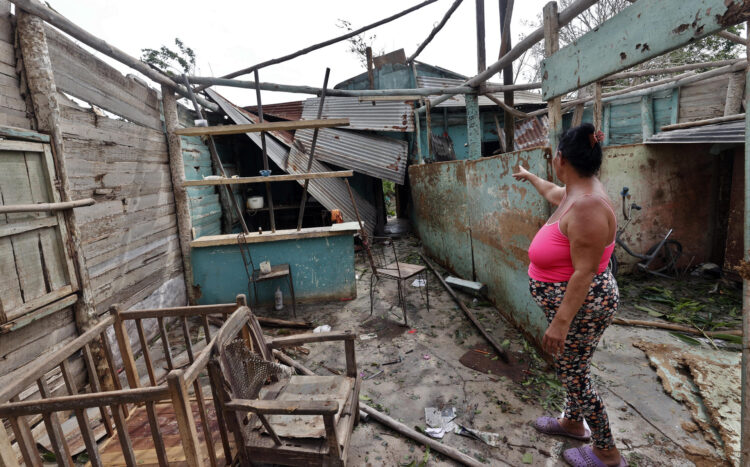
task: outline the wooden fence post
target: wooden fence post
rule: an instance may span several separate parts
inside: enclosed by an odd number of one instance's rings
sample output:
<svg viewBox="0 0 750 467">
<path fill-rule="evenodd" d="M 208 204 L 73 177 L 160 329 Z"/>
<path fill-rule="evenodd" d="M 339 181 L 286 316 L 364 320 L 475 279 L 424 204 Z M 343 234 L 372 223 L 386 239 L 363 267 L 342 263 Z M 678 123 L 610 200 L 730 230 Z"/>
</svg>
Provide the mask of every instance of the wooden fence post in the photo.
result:
<svg viewBox="0 0 750 467">
<path fill-rule="evenodd" d="M 173 370 L 167 376 L 167 382 L 174 409 L 178 424 L 179 431 L 187 465 L 190 467 L 203 467 L 203 462 L 202 456 L 199 451 L 199 441 L 196 427 L 193 415 L 189 396 L 184 378 L 184 372 L 181 370 Z"/>
<path fill-rule="evenodd" d="M 642 96 L 640 104 L 641 110 L 642 141 L 645 142 L 654 135 L 654 121 L 653 100 L 650 95 L 646 95 Z"/>
<path fill-rule="evenodd" d="M 57 91 L 51 66 L 43 20 L 18 8 L 17 13 L 17 31 L 27 84 L 30 94 L 38 130 L 50 134 L 57 177 L 60 183 L 59 187 L 62 202 L 70 201 L 70 185 L 67 172 Z M 96 320 L 95 308 L 88 271 L 81 243 L 81 235 L 77 225 L 75 210 L 67 210 L 64 215 L 70 239 L 70 245 L 79 285 L 79 299 L 74 306 L 76 326 L 81 333 L 91 328 Z"/>
<path fill-rule="evenodd" d="M 192 236 L 191 218 L 187 191 L 183 184 L 185 180 L 185 175 L 180 136 L 174 133 L 178 126 L 178 117 L 177 104 L 173 89 L 162 85 L 162 104 L 168 145 L 170 170 L 172 185 L 175 201 L 179 240 L 182 257 L 183 269 L 188 301 L 190 305 L 195 305 L 197 300 L 194 287 L 194 280 L 190 252 L 190 243 Z"/>
<path fill-rule="evenodd" d="M 557 3 L 553 1 L 546 4 L 543 10 L 545 57 L 549 57 L 559 50 L 559 27 L 558 8 Z M 556 151 L 559 138 L 562 132 L 561 98 L 557 97 L 548 101 L 549 135 L 549 145 L 552 150 L 553 156 Z"/>
</svg>

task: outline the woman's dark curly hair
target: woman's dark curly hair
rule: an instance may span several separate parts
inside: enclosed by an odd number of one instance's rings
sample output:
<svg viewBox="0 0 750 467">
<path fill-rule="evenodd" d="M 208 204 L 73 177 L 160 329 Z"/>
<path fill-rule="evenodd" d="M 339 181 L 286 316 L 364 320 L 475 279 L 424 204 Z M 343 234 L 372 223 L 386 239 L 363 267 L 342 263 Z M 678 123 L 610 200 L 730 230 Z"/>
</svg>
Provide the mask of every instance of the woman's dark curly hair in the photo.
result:
<svg viewBox="0 0 750 467">
<path fill-rule="evenodd" d="M 582 177 L 589 177 L 597 174 L 601 166 L 603 157 L 601 144 L 596 140 L 595 131 L 595 127 L 589 123 L 584 124 L 571 128 L 564 132 L 559 141 L 558 149 L 562 155 L 576 170 Z"/>
</svg>

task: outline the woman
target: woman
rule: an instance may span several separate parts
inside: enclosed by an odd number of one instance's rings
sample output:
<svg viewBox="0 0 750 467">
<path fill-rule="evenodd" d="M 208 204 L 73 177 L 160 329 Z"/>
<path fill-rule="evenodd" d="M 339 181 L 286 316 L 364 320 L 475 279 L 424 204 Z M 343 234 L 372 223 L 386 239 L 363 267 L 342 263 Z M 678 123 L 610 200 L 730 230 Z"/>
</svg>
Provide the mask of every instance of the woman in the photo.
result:
<svg viewBox="0 0 750 467">
<path fill-rule="evenodd" d="M 545 199 L 558 207 L 545 225 L 538 231 L 529 248 L 530 291 L 534 299 L 545 312 L 549 324 L 542 341 L 543 350 L 553 355 L 557 375 L 568 393 L 562 418 L 540 417 L 534 424 L 536 429 L 545 434 L 566 436 L 574 439 L 587 441 L 593 437 L 593 445 L 566 450 L 563 455 L 567 462 L 576 467 L 627 466 L 615 445 L 604 406 L 590 380 L 590 366 L 592 355 L 606 327 L 611 323 L 618 305 L 619 294 L 616 282 L 607 266 L 615 246 L 616 216 L 603 185 L 596 176 L 602 163 L 601 134 L 589 123 L 567 130 L 561 137 L 558 150 L 553 159 L 554 170 L 563 187 L 542 179 L 521 167 L 513 175 L 517 180 L 530 182 Z M 590 430 L 585 428 L 584 419 L 588 422 Z"/>
</svg>

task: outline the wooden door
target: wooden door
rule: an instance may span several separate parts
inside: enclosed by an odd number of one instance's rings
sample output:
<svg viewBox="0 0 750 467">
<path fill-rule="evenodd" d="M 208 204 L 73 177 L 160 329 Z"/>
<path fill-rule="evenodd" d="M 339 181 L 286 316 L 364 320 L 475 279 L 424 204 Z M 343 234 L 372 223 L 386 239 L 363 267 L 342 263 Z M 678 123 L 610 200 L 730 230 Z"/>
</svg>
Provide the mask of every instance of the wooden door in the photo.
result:
<svg viewBox="0 0 750 467">
<path fill-rule="evenodd" d="M 18 319 L 41 308 L 66 298 L 78 289 L 63 213 L 59 212 L 27 212 L 0 214 L 0 324 Z M 57 181 L 49 144 L 15 141 L 0 141 L 0 205 L 9 205 L 60 202 L 60 197 L 56 185 Z"/>
</svg>

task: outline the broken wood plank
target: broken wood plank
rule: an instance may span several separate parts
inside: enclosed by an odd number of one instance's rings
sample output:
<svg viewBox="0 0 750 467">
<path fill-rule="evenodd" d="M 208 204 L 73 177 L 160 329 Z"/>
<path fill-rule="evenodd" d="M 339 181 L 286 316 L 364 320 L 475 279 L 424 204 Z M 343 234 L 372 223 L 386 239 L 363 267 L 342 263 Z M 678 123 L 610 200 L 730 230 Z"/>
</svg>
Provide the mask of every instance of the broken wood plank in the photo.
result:
<svg viewBox="0 0 750 467">
<path fill-rule="evenodd" d="M 79 200 L 66 202 L 48 203 L 24 204 L 6 205 L 0 206 L 0 213 L 11 213 L 34 212 L 47 212 L 71 209 L 79 207 L 95 205 L 95 200 L 91 198 L 87 198 Z"/>
<path fill-rule="evenodd" d="M 208 236 L 201 237 L 191 242 L 191 247 L 195 248 L 238 244 L 241 238 L 244 243 L 257 243 L 308 238 L 325 237 L 349 234 L 360 231 L 355 222 L 341 224 L 334 224 L 342 227 L 328 227 L 306 228 L 299 231 L 295 229 L 279 230 L 274 233 L 252 233 L 248 235 L 236 234 Z"/>
<path fill-rule="evenodd" d="M 194 186 L 202 186 L 225 185 L 271 182 L 291 181 L 311 179 L 332 178 L 343 178 L 353 176 L 354 172 L 350 170 L 337 171 L 279 175 L 246 177 L 228 178 L 201 180 L 190 180 L 183 182 L 183 186 L 187 187 Z"/>
<path fill-rule="evenodd" d="M 1 325 L 0 326 L 0 335 L 15 331 L 20 328 L 28 325 L 66 308 L 73 305 L 78 299 L 77 295 L 71 293 L 71 295 L 38 309 L 33 312 L 25 314 L 14 320 Z"/>
<path fill-rule="evenodd" d="M 621 318 L 614 318 L 613 324 L 632 326 L 638 326 L 656 328 L 671 330 L 697 335 L 702 337 L 705 336 L 714 337 L 718 335 L 724 335 L 743 336 L 743 330 L 709 331 L 702 331 L 696 328 L 676 324 L 645 320 L 633 320 Z"/>
<path fill-rule="evenodd" d="M 0 237 L 5 237 L 35 230 L 47 227 L 51 227 L 57 225 L 57 217 L 43 217 L 23 222 L 17 222 L 6 224 L 0 224 Z M 0 205 L 0 209 L 6 207 Z"/>
<path fill-rule="evenodd" d="M 49 135 L 44 134 L 31 130 L 9 126 L 0 125 L 0 137 L 14 139 L 18 139 L 35 142 L 49 143 L 50 139 Z"/>
<path fill-rule="evenodd" d="M 228 135 L 241 134 L 253 132 L 284 131 L 313 128 L 325 128 L 349 126 L 349 118 L 341 118 L 339 119 L 303 120 L 291 121 L 267 122 L 252 124 L 246 124 L 224 125 L 209 127 L 194 127 L 179 129 L 175 130 L 175 134 L 186 136 Z"/>
<path fill-rule="evenodd" d="M 467 316 L 469 319 L 489 343 L 493 346 L 500 357 L 504 362 L 509 363 L 509 358 L 505 349 L 491 337 L 474 315 L 456 295 L 450 286 L 449 286 L 431 263 L 424 255 L 420 253 L 420 257 L 439 280 L 449 294 Z"/>
</svg>

